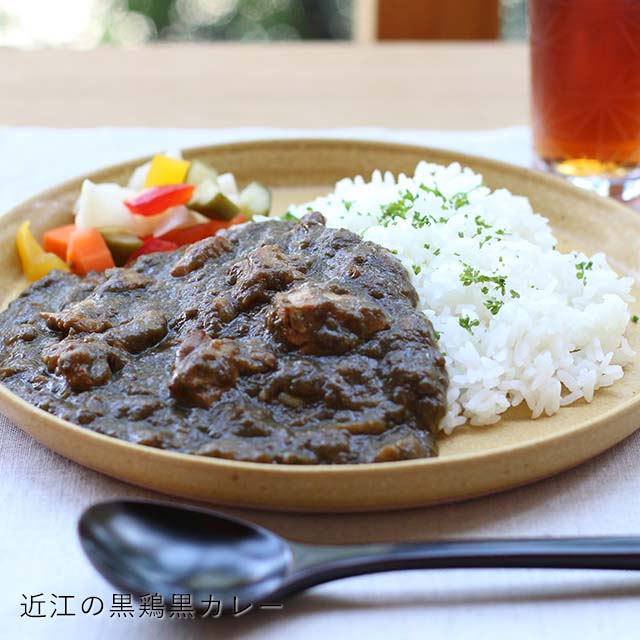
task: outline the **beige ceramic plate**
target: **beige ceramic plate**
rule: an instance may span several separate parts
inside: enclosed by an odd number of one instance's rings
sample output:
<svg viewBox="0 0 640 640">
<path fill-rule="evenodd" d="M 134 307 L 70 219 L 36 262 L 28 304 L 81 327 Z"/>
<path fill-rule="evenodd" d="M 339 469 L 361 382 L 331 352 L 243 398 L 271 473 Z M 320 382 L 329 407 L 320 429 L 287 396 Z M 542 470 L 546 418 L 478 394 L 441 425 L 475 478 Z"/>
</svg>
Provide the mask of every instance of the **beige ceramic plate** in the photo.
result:
<svg viewBox="0 0 640 640">
<path fill-rule="evenodd" d="M 273 509 L 320 511 L 352 511 L 389 509 L 451 501 L 489 493 L 528 483 L 570 468 L 598 454 L 631 434 L 640 424 L 640 366 L 636 362 L 627 368 L 624 379 L 609 389 L 599 391 L 592 404 L 581 403 L 563 409 L 555 417 L 530 420 L 523 409 L 511 410 L 497 426 L 462 428 L 440 442 L 440 458 L 376 464 L 304 467 L 238 462 L 171 453 L 110 438 L 76 426 L 37 409 L 0 386 L 0 409 L 24 430 L 51 449 L 79 463 L 123 480 L 171 494 L 213 502 Z M 256 179 L 274 188 L 276 213 L 293 201 L 301 202 L 330 190 L 337 179 L 357 174 L 369 175 L 375 167 L 409 173 L 421 159 L 447 164 L 457 160 L 482 173 L 490 187 L 504 187 L 529 197 L 535 209 L 548 217 L 564 249 L 575 248 L 590 253 L 605 251 L 616 269 L 635 276 L 640 268 L 640 217 L 621 205 L 578 190 L 554 178 L 485 159 L 420 147 L 349 141 L 299 141 L 294 140 L 233 144 L 191 150 L 186 156 L 202 158 L 222 170 L 234 172 L 241 184 Z M 70 220 L 70 210 L 82 180 L 75 180 L 38 196 L 3 216 L 0 230 L 0 306 L 25 287 L 14 246 L 15 231 L 20 222 L 30 218 L 35 234 Z M 120 165 L 90 176 L 97 181 L 126 181 L 137 162 Z M 640 332 L 633 324 L 628 337 L 636 350 L 640 349 Z"/>
</svg>

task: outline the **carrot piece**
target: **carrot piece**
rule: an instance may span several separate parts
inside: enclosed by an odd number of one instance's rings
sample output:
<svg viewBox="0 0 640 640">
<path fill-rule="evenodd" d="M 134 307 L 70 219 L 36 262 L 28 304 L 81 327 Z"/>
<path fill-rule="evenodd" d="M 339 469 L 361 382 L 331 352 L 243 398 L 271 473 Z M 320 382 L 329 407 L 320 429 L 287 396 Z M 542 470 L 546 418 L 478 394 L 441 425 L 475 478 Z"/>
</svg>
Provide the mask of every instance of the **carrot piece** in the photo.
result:
<svg viewBox="0 0 640 640">
<path fill-rule="evenodd" d="M 63 260 L 66 260 L 67 248 L 70 235 L 76 228 L 75 224 L 71 224 L 54 228 L 46 232 L 43 237 L 43 247 L 46 252 L 54 253 Z"/>
<path fill-rule="evenodd" d="M 77 228 L 70 235 L 67 250 L 66 261 L 70 263 L 73 272 L 79 275 L 85 275 L 92 271 L 102 271 L 115 266 L 113 258 L 102 235 L 97 229 L 91 228 Z"/>
</svg>

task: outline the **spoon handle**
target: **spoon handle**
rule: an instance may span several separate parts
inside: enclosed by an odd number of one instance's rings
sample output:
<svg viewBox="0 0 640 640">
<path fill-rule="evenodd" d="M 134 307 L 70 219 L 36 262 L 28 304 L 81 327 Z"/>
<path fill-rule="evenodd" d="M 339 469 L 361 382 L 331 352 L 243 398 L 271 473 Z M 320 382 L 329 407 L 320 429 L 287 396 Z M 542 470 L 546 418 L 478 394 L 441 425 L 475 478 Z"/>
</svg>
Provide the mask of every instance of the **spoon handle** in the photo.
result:
<svg viewBox="0 0 640 640">
<path fill-rule="evenodd" d="M 640 570 L 640 537 L 603 537 L 597 538 L 486 539 L 481 540 L 386 544 L 344 545 L 312 545 L 292 543 L 296 584 L 308 586 L 343 577 L 393 570 L 459 568 L 558 568 Z"/>
</svg>

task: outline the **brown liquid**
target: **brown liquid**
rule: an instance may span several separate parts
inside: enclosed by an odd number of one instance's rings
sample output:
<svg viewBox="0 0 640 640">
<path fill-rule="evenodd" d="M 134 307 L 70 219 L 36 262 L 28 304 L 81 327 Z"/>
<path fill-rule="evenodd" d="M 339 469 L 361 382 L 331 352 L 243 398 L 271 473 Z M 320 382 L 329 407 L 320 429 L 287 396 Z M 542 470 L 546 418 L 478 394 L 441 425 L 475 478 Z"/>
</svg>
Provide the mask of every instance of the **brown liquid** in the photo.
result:
<svg viewBox="0 0 640 640">
<path fill-rule="evenodd" d="M 573 175 L 607 174 L 611 176 L 623 176 L 640 163 L 640 0 L 529 0 L 531 43 L 534 146 L 539 157 L 562 173 Z"/>
</svg>

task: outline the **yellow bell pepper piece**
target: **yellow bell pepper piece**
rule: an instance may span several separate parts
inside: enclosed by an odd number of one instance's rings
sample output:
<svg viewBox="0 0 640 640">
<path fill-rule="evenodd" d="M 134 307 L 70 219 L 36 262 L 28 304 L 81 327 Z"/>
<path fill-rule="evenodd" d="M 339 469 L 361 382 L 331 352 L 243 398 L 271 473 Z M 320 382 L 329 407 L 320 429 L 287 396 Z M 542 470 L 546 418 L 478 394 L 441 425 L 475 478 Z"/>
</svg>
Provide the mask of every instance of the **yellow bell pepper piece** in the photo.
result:
<svg viewBox="0 0 640 640">
<path fill-rule="evenodd" d="M 53 269 L 57 269 L 65 271 L 69 271 L 69 265 L 56 255 L 45 251 L 32 234 L 30 230 L 30 222 L 26 221 L 19 226 L 16 236 L 16 244 L 23 271 L 28 280 L 32 282 L 46 275 Z"/>
<path fill-rule="evenodd" d="M 153 157 L 150 168 L 145 179 L 145 187 L 172 185 L 184 183 L 191 163 L 189 161 L 173 159 L 162 154 L 158 154 Z"/>
</svg>

